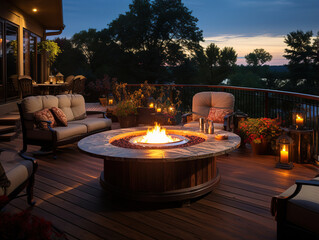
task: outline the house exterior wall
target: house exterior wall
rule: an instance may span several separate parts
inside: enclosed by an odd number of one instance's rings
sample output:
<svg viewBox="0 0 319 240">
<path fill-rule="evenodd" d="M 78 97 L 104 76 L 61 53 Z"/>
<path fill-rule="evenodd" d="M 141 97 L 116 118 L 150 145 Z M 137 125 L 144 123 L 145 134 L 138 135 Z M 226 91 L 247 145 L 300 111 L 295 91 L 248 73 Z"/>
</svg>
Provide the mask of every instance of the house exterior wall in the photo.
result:
<svg viewBox="0 0 319 240">
<path fill-rule="evenodd" d="M 11 22 L 17 25 L 18 27 L 18 57 L 17 55 L 18 61 L 18 73 L 19 75 L 23 75 L 24 71 L 23 58 L 23 29 L 26 29 L 41 37 L 42 39 L 44 36 L 45 30 L 39 23 L 34 20 L 28 15 L 23 12 L 10 3 L 6 1 L 1 1 L 0 16 L 3 19 Z"/>
</svg>

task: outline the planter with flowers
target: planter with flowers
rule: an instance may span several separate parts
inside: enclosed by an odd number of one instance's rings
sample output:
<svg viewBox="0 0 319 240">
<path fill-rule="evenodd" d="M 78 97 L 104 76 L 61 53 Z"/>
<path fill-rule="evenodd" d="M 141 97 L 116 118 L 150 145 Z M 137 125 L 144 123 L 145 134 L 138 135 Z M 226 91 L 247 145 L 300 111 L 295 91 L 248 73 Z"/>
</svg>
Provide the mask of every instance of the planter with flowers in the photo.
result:
<svg viewBox="0 0 319 240">
<path fill-rule="evenodd" d="M 271 154 L 272 150 L 275 146 L 276 139 L 280 136 L 282 131 L 276 119 L 264 118 L 248 118 L 242 122 L 239 128 L 239 134 L 244 142 L 245 143 L 250 143 L 252 147 L 253 154 Z"/>
<path fill-rule="evenodd" d="M 119 121 L 121 128 L 125 128 L 138 126 L 137 125 L 137 108 L 136 103 L 130 100 L 123 100 L 118 103 L 115 110 L 114 109 L 114 113 L 117 117 Z"/>
</svg>

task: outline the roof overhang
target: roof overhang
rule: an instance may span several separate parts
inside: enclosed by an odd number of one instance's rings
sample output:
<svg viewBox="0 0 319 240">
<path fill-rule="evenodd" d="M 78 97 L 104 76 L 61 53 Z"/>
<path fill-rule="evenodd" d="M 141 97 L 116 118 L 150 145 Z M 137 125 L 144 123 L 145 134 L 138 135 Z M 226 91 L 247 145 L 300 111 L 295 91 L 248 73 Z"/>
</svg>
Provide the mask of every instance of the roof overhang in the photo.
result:
<svg viewBox="0 0 319 240">
<path fill-rule="evenodd" d="M 64 28 L 63 19 L 63 15 L 62 0 L 10 0 L 15 6 L 19 8 L 28 15 L 35 20 L 47 30 L 61 30 Z M 33 8 L 37 8 L 37 12 L 33 12 Z"/>
</svg>

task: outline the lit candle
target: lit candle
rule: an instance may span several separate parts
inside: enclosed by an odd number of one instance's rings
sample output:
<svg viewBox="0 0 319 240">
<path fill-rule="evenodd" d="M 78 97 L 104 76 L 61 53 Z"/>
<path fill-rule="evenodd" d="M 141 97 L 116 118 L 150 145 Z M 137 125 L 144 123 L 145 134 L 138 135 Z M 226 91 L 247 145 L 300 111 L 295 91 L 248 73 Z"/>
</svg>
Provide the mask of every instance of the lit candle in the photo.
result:
<svg viewBox="0 0 319 240">
<path fill-rule="evenodd" d="M 303 125 L 303 123 L 304 119 L 297 114 L 296 119 L 296 123 L 299 127 L 299 125 Z"/>
<path fill-rule="evenodd" d="M 157 112 L 160 113 L 161 112 L 161 108 L 157 108 Z"/>
<path fill-rule="evenodd" d="M 154 108 L 154 103 L 150 103 L 149 106 L 149 108 Z"/>
<path fill-rule="evenodd" d="M 109 99 L 109 105 L 112 105 L 113 103 L 113 99 Z"/>
<path fill-rule="evenodd" d="M 280 152 L 280 161 L 283 163 L 288 163 L 288 151 L 286 150 L 286 146 L 284 145 L 282 150 Z"/>
</svg>

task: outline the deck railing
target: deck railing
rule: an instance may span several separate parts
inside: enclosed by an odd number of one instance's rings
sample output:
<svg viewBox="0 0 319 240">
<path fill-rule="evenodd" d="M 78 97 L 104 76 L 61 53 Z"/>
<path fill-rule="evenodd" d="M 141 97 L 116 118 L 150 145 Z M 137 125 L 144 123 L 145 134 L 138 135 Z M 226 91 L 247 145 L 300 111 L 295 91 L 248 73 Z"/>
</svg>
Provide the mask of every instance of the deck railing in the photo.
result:
<svg viewBox="0 0 319 240">
<path fill-rule="evenodd" d="M 282 121 L 283 126 L 289 127 L 292 123 L 292 112 L 296 109 L 303 109 L 306 113 L 306 126 L 311 129 L 314 129 L 315 153 L 318 153 L 318 140 L 319 126 L 318 122 L 319 114 L 319 96 L 304 94 L 300 93 L 265 89 L 250 88 L 219 85 L 196 85 L 174 84 L 167 85 L 163 84 L 150 84 L 150 86 L 167 88 L 169 91 L 173 91 L 170 95 L 174 95 L 174 91 L 178 90 L 181 91 L 181 101 L 182 99 L 181 111 L 186 112 L 192 110 L 192 98 L 196 93 L 204 91 L 223 91 L 231 93 L 235 96 L 235 111 L 239 110 L 249 115 L 249 117 L 260 118 L 258 117 L 280 118 Z M 128 88 L 135 88 L 140 87 L 140 84 L 128 84 Z"/>
</svg>

